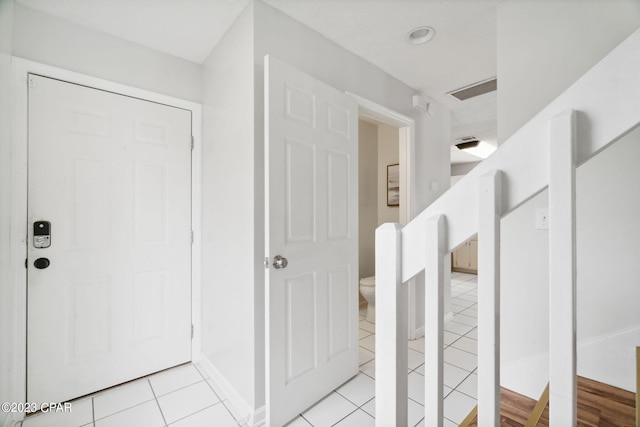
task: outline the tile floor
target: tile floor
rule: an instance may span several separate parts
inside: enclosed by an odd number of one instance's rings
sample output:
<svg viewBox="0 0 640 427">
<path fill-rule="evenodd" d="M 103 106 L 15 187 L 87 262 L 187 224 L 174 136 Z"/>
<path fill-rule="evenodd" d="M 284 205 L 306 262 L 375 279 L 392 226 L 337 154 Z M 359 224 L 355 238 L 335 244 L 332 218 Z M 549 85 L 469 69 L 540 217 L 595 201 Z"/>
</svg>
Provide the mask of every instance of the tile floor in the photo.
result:
<svg viewBox="0 0 640 427">
<path fill-rule="evenodd" d="M 82 426 L 103 427 L 204 427 L 208 426 L 233 427 L 244 426 L 243 422 L 233 416 L 234 411 L 220 391 L 203 370 L 192 364 L 187 364 L 140 379 L 72 402 L 72 411 L 68 413 L 40 413 L 27 417 L 22 423 L 22 427 L 78 427 Z"/>
<path fill-rule="evenodd" d="M 26 417 L 21 427 L 162 427 L 209 427 L 244 426 L 245 420 L 234 418 L 235 412 L 219 389 L 197 365 L 187 364 L 74 401 L 71 413 L 41 413 Z M 477 276 L 459 273 L 452 273 L 452 299 L 453 319 L 445 323 L 444 342 L 445 426 L 457 426 L 476 405 L 477 391 Z M 375 426 L 375 325 L 366 321 L 363 310 L 360 314 L 360 365 L 359 374 L 293 420 L 288 427 L 361 426 Z M 409 363 L 408 382 L 409 386 L 408 417 L 410 426 L 423 426 L 424 419 L 424 339 L 408 341 Z"/>
<path fill-rule="evenodd" d="M 452 277 L 452 310 L 455 316 L 444 326 L 444 382 L 445 386 L 444 417 L 444 427 L 458 426 L 476 405 L 477 395 L 477 276 L 468 274 L 453 272 Z M 338 427 L 375 425 L 375 325 L 364 320 L 366 311 L 360 311 L 360 371 L 358 375 L 292 421 L 287 427 L 315 427 L 334 426 Z M 424 338 L 408 342 L 408 388 L 408 414 L 409 426 L 424 426 Z"/>
</svg>

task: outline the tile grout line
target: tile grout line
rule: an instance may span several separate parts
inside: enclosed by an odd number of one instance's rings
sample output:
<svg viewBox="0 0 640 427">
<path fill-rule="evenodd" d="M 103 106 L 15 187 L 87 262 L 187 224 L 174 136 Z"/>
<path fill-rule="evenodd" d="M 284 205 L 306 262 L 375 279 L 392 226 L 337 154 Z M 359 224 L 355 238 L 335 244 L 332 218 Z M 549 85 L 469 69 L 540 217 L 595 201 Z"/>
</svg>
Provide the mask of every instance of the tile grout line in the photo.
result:
<svg viewBox="0 0 640 427">
<path fill-rule="evenodd" d="M 145 401 L 123 409 L 117 411 L 104 416 L 99 419 L 95 420 L 95 413 L 94 416 L 94 424 L 98 421 L 103 420 L 112 416 L 137 407 L 145 404 L 150 402 L 155 399 L 155 395 L 154 398 Z"/>
<path fill-rule="evenodd" d="M 96 423 L 95 416 L 95 404 L 94 397 L 91 397 L 92 415 L 92 421 L 93 427 L 95 427 L 95 421 Z"/>
<path fill-rule="evenodd" d="M 168 424 L 165 417 L 161 407 L 159 403 L 158 399 L 149 378 L 147 378 L 148 383 L 151 389 L 153 396 L 154 394 L 154 399 L 160 411 L 162 417 L 166 427 Z"/>
<path fill-rule="evenodd" d="M 357 411 L 360 409 L 356 407 L 353 411 L 350 412 L 342 418 L 340 419 L 336 422 L 331 425 L 332 427 L 335 426 Z"/>
<path fill-rule="evenodd" d="M 172 422 L 172 424 L 185 419 L 191 416 L 201 412 L 205 410 L 215 406 L 218 404 L 222 403 L 222 401 L 220 401 L 213 404 L 189 414 Z"/>
<path fill-rule="evenodd" d="M 299 416 L 308 424 L 313 427 L 315 426 L 301 414 Z"/>
<path fill-rule="evenodd" d="M 242 421 L 237 418 L 225 403 L 227 397 L 219 395 L 208 380 L 207 378 L 204 378 L 204 375 L 200 369 L 196 364 L 192 364 L 196 367 L 196 369 L 200 374 L 203 378 L 207 385 L 212 391 L 219 401 L 215 404 L 208 407 L 208 408 L 214 406 L 220 402 L 227 412 L 236 422 L 239 426 Z M 202 410 L 207 409 L 206 407 Z"/>
</svg>

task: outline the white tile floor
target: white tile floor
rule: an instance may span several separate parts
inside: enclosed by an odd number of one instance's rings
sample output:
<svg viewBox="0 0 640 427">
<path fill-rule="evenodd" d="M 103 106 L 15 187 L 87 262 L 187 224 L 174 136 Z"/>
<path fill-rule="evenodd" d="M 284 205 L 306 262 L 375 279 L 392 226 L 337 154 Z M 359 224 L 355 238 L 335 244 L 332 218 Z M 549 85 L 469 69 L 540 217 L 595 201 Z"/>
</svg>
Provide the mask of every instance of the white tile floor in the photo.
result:
<svg viewBox="0 0 640 427">
<path fill-rule="evenodd" d="M 477 393 L 477 276 L 463 273 L 452 273 L 452 309 L 455 316 L 445 324 L 444 340 L 445 344 L 444 355 L 444 396 L 444 426 L 458 426 L 476 405 Z M 289 427 L 360 426 L 375 426 L 375 325 L 365 320 L 365 311 L 360 312 L 360 367 L 358 375 L 288 424 Z M 424 338 L 408 342 L 409 361 L 408 386 L 408 418 L 410 426 L 424 426 Z"/>
<path fill-rule="evenodd" d="M 86 397 L 72 402 L 72 413 L 38 413 L 25 418 L 21 427 L 162 427 L 209 427 L 244 426 L 243 421 L 234 418 L 234 410 L 215 384 L 211 381 L 203 370 L 192 364 L 187 364 Z M 445 324 L 445 364 L 444 368 L 445 400 L 444 404 L 445 426 L 457 426 L 476 405 L 477 391 L 477 276 L 459 273 L 452 273 L 452 308 L 455 316 Z M 360 371 L 358 375 L 293 420 L 288 427 L 358 426 L 375 426 L 375 325 L 365 320 L 364 312 L 360 313 Z M 408 416 L 410 426 L 424 426 L 424 338 L 408 342 L 409 362 L 408 381 L 409 385 Z"/>
<path fill-rule="evenodd" d="M 95 394 L 72 402 L 72 411 L 68 413 L 38 413 L 25 418 L 21 427 L 157 427 L 171 426 L 176 427 L 245 426 L 242 422 L 233 417 L 233 410 L 225 398 L 203 370 L 192 364 L 187 364 L 116 387 Z"/>
</svg>

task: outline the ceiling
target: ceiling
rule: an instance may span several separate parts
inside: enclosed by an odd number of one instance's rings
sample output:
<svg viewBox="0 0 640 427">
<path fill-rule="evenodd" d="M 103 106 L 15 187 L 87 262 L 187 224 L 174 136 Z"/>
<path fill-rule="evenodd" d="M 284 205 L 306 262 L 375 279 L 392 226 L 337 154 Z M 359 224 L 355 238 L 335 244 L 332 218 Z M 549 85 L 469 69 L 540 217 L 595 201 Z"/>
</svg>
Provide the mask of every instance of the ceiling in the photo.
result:
<svg viewBox="0 0 640 427">
<path fill-rule="evenodd" d="M 457 138 L 472 135 L 496 146 L 496 91 L 463 102 L 453 98 L 447 92 L 496 76 L 496 6 L 501 0 L 262 0 L 314 29 L 339 45 L 362 57 L 408 85 L 452 109 L 452 144 Z M 106 33 L 197 63 L 203 62 L 250 0 L 110 0 L 15 0 L 20 4 L 76 22 Z M 423 24 L 433 27 L 437 33 L 432 41 L 423 45 L 412 45 L 406 42 L 407 32 Z M 479 160 L 452 147 L 452 163 Z"/>
</svg>

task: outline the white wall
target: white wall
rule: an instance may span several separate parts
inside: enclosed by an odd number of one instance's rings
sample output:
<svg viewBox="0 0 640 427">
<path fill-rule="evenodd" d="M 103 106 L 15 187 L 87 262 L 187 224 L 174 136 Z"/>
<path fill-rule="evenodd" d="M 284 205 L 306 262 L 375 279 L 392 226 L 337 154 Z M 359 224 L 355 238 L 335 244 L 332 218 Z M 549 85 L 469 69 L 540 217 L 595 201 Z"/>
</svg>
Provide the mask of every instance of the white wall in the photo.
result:
<svg viewBox="0 0 640 427">
<path fill-rule="evenodd" d="M 577 172 L 577 238 L 578 256 L 577 260 L 578 276 L 578 374 L 636 392 L 635 373 L 635 347 L 640 345 L 640 244 L 640 171 L 637 166 L 640 155 L 640 128 L 626 136 L 580 167 Z"/>
<path fill-rule="evenodd" d="M 579 374 L 630 389 L 632 357 L 628 347 L 634 336 L 637 345 L 637 327 L 640 323 L 640 310 L 629 310 L 628 301 L 639 301 L 637 268 L 633 262 L 640 254 L 630 243 L 640 238 L 640 199 L 635 197 L 640 189 L 640 172 L 634 164 L 638 158 L 633 149 L 639 145 L 638 135 L 634 133 L 612 146 L 577 171 L 578 334 L 579 346 L 578 364 Z M 640 25 L 640 2 L 629 0 L 599 1 L 595 0 L 543 2 L 524 0 L 500 3 L 498 7 L 498 135 L 501 143 L 557 96 Z M 502 220 L 501 258 L 502 382 L 504 386 L 536 398 L 540 394 L 548 376 L 546 357 L 548 350 L 548 232 L 535 229 L 535 208 L 547 207 L 547 192 L 544 191 Z M 604 350 L 606 341 L 623 347 Z M 615 334 L 617 339 L 600 339 Z"/>
<path fill-rule="evenodd" d="M 399 163 L 399 129 L 385 124 L 378 125 L 378 168 L 377 172 L 378 210 L 378 225 L 386 223 L 395 223 L 399 222 L 399 206 L 387 206 L 387 166 Z"/>
<path fill-rule="evenodd" d="M 375 275 L 375 230 L 378 226 L 378 125 L 359 119 L 359 161 L 358 165 L 359 181 L 359 278 Z"/>
<path fill-rule="evenodd" d="M 498 138 L 501 143 L 529 120 L 636 29 L 639 25 L 640 3 L 636 0 L 559 0 L 553 1 L 520 0 L 501 2 L 497 10 L 497 37 L 499 86 L 498 95 Z"/>
<path fill-rule="evenodd" d="M 469 172 L 476 166 L 481 162 L 467 162 L 469 163 L 465 163 L 453 164 L 451 166 L 451 176 L 461 176 L 465 175 Z"/>
<path fill-rule="evenodd" d="M 203 133 L 203 227 L 202 311 L 203 319 L 202 344 L 204 356 L 224 378 L 224 382 L 235 390 L 250 411 L 262 405 L 265 401 L 256 402 L 256 390 L 260 388 L 254 368 L 257 359 L 264 363 L 263 355 L 256 356 L 257 351 L 263 352 L 264 348 L 256 349 L 255 338 L 264 331 L 256 331 L 254 322 L 263 325 L 263 320 L 254 306 L 257 302 L 254 293 L 255 270 L 254 259 L 256 248 L 254 218 L 256 207 L 254 175 L 263 166 L 254 163 L 255 150 L 254 131 L 253 9 L 251 4 L 241 15 L 206 61 L 204 70 Z M 259 375 L 265 375 L 263 367 Z"/>
<path fill-rule="evenodd" d="M 140 88 L 192 101 L 200 102 L 202 98 L 202 66 L 179 58 L 144 47 L 63 19 L 15 4 L 15 21 L 13 27 L 13 54 L 16 56 L 73 71 Z"/>
<path fill-rule="evenodd" d="M 16 380 L 13 368 L 15 364 L 15 337 L 17 329 L 15 315 L 15 305 L 7 302 L 14 301 L 17 291 L 11 277 L 11 226 L 10 221 L 11 203 L 0 203 L 0 301 L 5 301 L 0 312 L 0 336 L 4 338 L 0 353 L 0 402 L 18 402 L 22 400 L 22 396 L 17 396 L 12 392 Z M 13 1 L 5 0 L 0 0 L 0 200 L 5 201 L 10 200 L 11 186 L 11 164 L 10 160 L 11 136 L 11 61 L 13 14 Z M 11 414 L 0 411 L 0 425 L 6 425 Z"/>
</svg>

